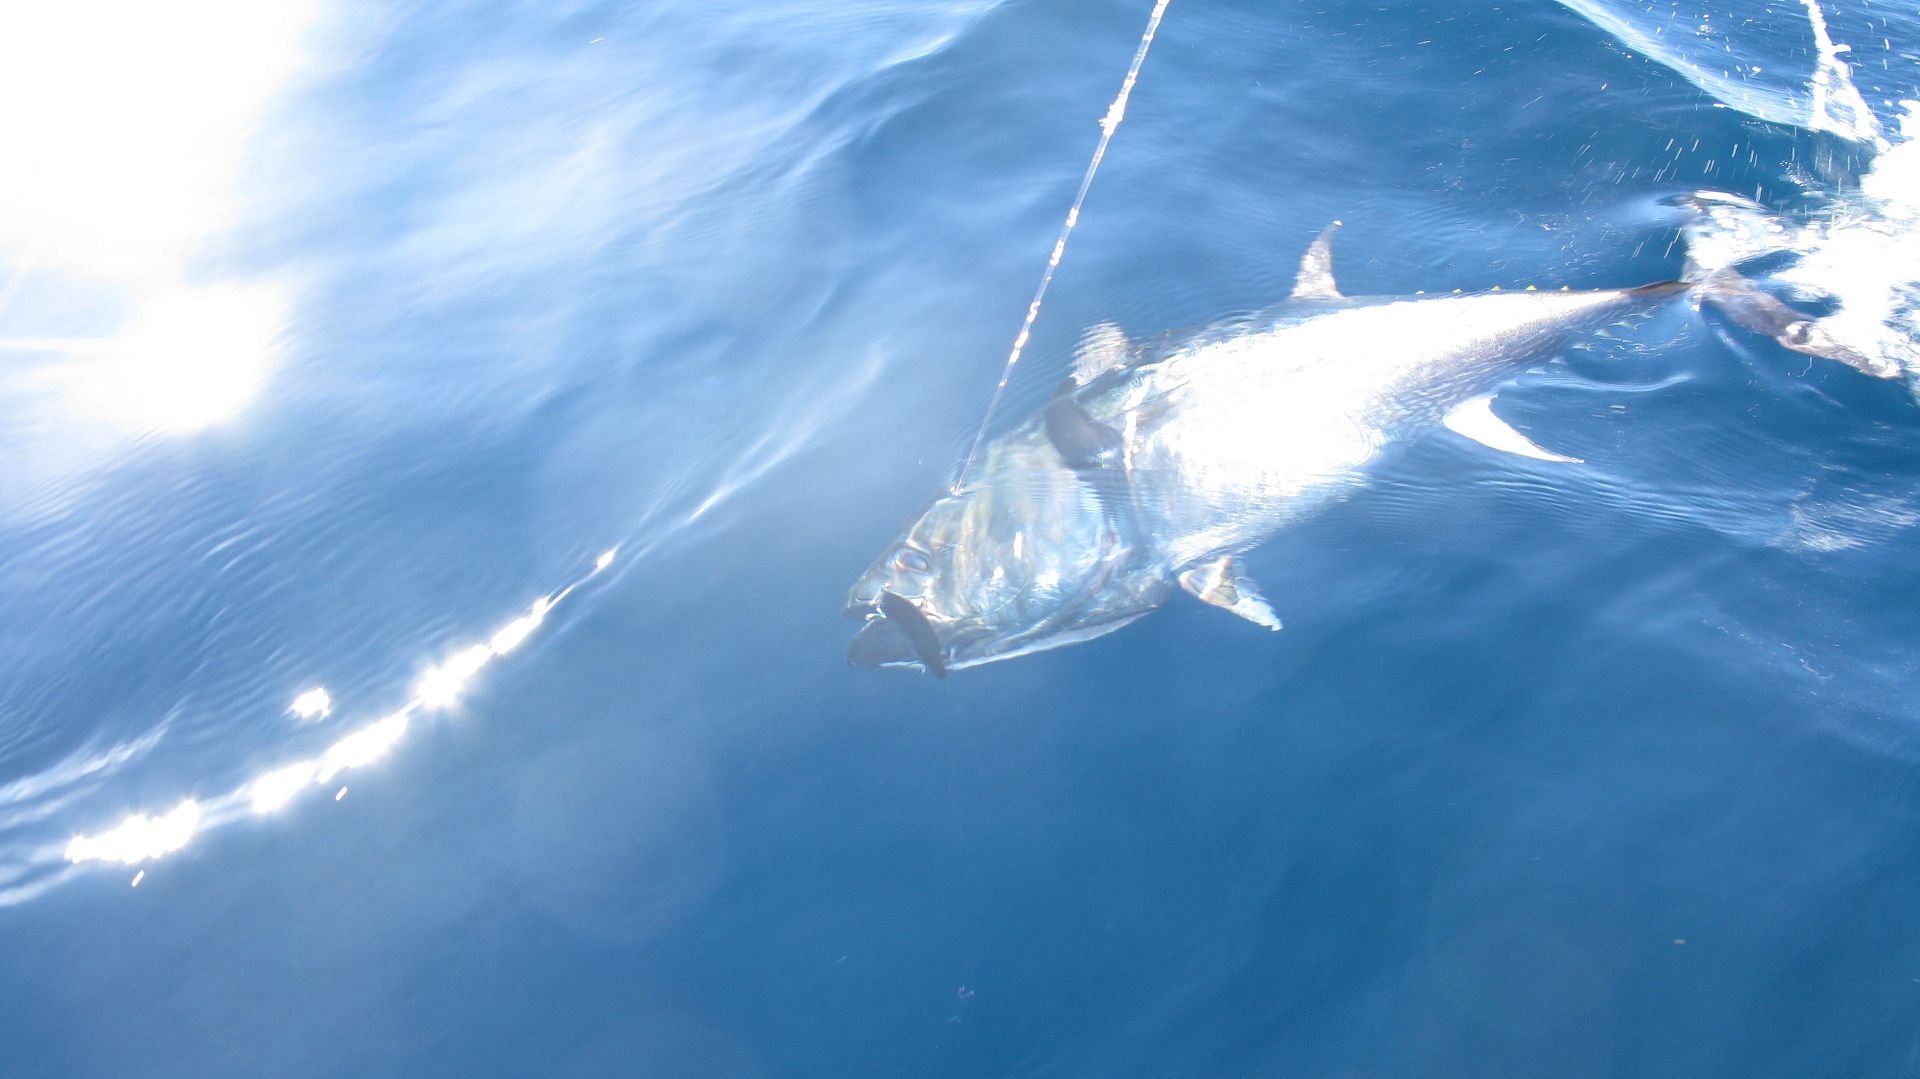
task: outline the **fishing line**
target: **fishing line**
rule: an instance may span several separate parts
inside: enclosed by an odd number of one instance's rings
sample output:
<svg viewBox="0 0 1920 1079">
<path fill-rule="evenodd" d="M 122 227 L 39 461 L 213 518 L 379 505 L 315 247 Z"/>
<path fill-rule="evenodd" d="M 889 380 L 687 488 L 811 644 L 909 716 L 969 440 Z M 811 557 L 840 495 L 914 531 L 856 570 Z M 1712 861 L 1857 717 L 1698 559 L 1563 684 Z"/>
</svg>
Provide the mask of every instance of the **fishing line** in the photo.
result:
<svg viewBox="0 0 1920 1079">
<path fill-rule="evenodd" d="M 1128 99 L 1170 0 L 1157 0 L 1118 93 L 1100 121 L 1102 132 L 1053 248 L 1024 320 L 1015 338 L 978 429 L 956 479 L 948 489 L 957 496 L 965 485 L 979 454 L 989 426 L 1030 336 L 1045 295 L 1062 257 L 1070 235 L 1077 223 L 1082 205 L 1115 131 L 1122 121 Z"/>
</svg>

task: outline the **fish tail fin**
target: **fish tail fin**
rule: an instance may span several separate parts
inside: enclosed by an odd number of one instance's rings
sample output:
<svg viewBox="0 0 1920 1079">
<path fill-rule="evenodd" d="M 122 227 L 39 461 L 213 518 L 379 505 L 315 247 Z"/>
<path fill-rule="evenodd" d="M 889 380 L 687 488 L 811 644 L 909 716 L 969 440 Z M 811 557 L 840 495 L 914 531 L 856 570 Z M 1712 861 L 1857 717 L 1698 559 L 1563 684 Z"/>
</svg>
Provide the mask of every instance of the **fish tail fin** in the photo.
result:
<svg viewBox="0 0 1920 1079">
<path fill-rule="evenodd" d="M 1724 192 L 1701 190 L 1674 197 L 1668 202 L 1688 213 L 1680 229 L 1685 258 L 1682 280 L 1696 285 L 1751 259 L 1791 250 L 1780 225 L 1758 202 Z"/>
<path fill-rule="evenodd" d="M 1710 306 L 1735 325 L 1771 339 L 1789 350 L 1846 365 L 1878 378 L 1900 378 L 1902 367 L 1873 350 L 1843 340 L 1833 321 L 1797 310 L 1742 271 L 1742 267 L 1769 256 L 1795 256 L 1791 231 L 1757 202 L 1723 192 L 1695 191 L 1669 201 L 1690 214 L 1680 228 L 1686 247 L 1682 279 L 1703 307 Z"/>
</svg>

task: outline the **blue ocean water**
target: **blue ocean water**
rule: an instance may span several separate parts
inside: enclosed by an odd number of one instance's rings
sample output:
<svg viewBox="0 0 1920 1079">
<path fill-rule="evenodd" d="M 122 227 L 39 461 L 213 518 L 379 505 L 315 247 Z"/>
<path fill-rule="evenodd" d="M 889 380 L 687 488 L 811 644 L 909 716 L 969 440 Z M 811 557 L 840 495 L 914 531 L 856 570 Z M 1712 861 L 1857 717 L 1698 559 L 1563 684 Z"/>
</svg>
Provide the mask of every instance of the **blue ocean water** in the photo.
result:
<svg viewBox="0 0 1920 1079">
<path fill-rule="evenodd" d="M 0 1075 L 1280 1076 L 1779 1076 L 1920 1074 L 1920 407 L 1909 387 L 1795 354 L 1684 304 L 1515 377 L 1502 411 L 1580 466 L 1525 461 L 1441 436 L 1405 448 L 1352 497 L 1248 556 L 1288 628 L 1275 636 L 1183 599 L 1114 636 L 937 680 L 845 666 L 847 585 L 952 472 L 981 412 L 1150 7 L 1143 2 L 310 5 L 8 34 L 11 67 L 53 56 L 0 135 L 40 153 L 0 197 Z M 1349 294 L 1637 285 L 1678 275 L 1685 257 L 1666 198 L 1704 187 L 1760 200 L 1819 275 L 1830 260 L 1911 299 L 1911 202 L 1887 196 L 1904 101 L 1920 94 L 1920 17 L 1883 3 L 1172 3 L 1038 324 L 1003 422 L 1045 397 L 1085 327 L 1111 320 L 1138 338 L 1269 305 L 1287 294 L 1304 244 L 1337 217 L 1336 271 Z M 70 41 L 109 58 L 103 100 Z M 1855 279 L 1822 303 L 1871 307 Z"/>
</svg>

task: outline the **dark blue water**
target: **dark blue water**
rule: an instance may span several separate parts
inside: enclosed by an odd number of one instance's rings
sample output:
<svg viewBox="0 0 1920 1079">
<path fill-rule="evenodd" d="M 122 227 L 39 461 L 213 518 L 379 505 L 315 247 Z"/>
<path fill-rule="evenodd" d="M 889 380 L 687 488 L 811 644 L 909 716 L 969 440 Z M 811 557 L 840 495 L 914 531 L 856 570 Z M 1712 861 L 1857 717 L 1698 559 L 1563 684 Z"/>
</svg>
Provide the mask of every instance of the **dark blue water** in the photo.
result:
<svg viewBox="0 0 1920 1079">
<path fill-rule="evenodd" d="M 0 268 L 0 1075 L 1243 1076 L 1868 1076 L 1920 1074 L 1920 410 L 1907 387 L 1797 355 L 1684 305 L 1516 377 L 1501 411 L 1579 466 L 1542 465 L 1441 436 L 1406 448 L 1353 497 L 1255 551 L 1247 563 L 1288 624 L 1275 636 L 1186 600 L 1097 642 L 935 679 L 845 666 L 845 588 L 958 461 L 1147 16 L 1145 3 L 873 3 L 323 6 L 271 27 L 122 26 L 105 106 L 79 76 L 9 110 L 119 122 L 100 138 L 47 144 L 43 185 L 9 187 Z M 1084 327 L 1109 319 L 1140 338 L 1276 302 L 1310 237 L 1339 217 L 1335 268 L 1347 293 L 1637 285 L 1678 275 L 1684 258 L 1662 198 L 1705 186 L 1758 198 L 1806 238 L 1901 148 L 1898 101 L 1916 96 L 1920 19 L 1866 0 L 1823 12 L 1885 137 L 1882 146 L 1801 122 L 1816 54 L 1800 4 L 1615 5 L 1610 28 L 1556 3 L 1173 3 L 1039 323 L 1005 418 L 1045 396 Z M 165 96 L 199 78 L 215 88 L 187 103 L 244 102 L 213 203 L 157 199 L 199 132 Z M 442 697 L 432 670 L 556 595 L 534 632 Z M 1912 223 L 1883 201 L 1848 205 L 1897 241 Z M 254 809 L 262 775 L 292 769 L 285 805 Z M 1649 58 L 1622 27 L 1653 28 L 1676 54 Z M 332 711 L 303 719 L 288 704 L 320 685 Z M 190 807 L 141 843 L 120 826 Z M 1772 96 L 1730 107 L 1727 80 Z"/>
</svg>

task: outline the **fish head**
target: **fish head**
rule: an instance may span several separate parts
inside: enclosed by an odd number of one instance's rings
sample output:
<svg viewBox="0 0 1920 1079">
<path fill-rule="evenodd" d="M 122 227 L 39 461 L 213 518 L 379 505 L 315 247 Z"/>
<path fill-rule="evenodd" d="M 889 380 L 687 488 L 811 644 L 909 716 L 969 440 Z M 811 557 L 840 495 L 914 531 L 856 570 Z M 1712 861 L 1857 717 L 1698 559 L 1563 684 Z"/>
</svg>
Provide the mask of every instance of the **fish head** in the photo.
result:
<svg viewBox="0 0 1920 1079">
<path fill-rule="evenodd" d="M 931 502 L 851 588 L 845 613 L 865 621 L 848 648 L 848 662 L 860 667 L 923 669 L 934 675 L 1086 639 L 1111 630 L 1157 606 L 1159 598 L 1143 603 L 1141 594 L 1155 592 L 1153 579 L 1133 572 L 1141 551 L 1125 541 L 1111 508 L 1069 469 L 1040 469 L 982 479 Z"/>
</svg>

